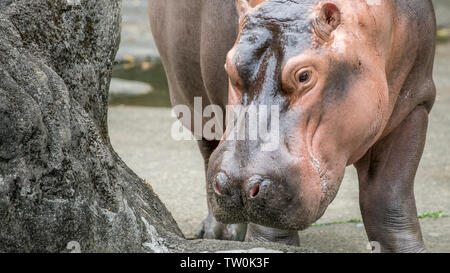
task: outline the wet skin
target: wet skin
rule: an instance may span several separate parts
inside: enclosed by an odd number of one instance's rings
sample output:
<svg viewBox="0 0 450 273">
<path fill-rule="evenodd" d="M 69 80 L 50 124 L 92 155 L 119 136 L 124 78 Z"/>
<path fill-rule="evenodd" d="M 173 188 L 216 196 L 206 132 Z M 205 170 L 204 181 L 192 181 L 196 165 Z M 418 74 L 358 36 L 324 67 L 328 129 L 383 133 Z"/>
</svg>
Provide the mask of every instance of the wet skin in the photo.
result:
<svg viewBox="0 0 450 273">
<path fill-rule="evenodd" d="M 199 140 L 199 146 L 205 160 L 209 215 L 202 225 L 198 237 L 224 239 L 263 241 L 275 241 L 291 244 L 299 244 L 297 230 L 303 230 L 320 218 L 336 195 L 347 166 L 354 165 L 359 174 L 361 211 L 369 240 L 379 242 L 383 252 L 420 252 L 425 250 L 417 217 L 413 190 L 414 178 L 424 147 L 428 116 L 435 99 L 435 90 L 432 75 L 435 41 L 435 19 L 431 1 L 416 0 L 376 1 L 267 0 L 209 1 L 149 0 L 152 31 L 167 72 L 173 105 L 184 104 L 193 109 L 194 96 L 203 96 L 204 107 L 209 104 L 243 106 L 276 105 L 280 108 L 279 145 L 275 151 L 266 152 L 261 149 L 262 140 L 229 140 L 236 127 L 227 127 L 221 141 Z M 248 126 L 250 121 L 242 118 L 242 126 Z M 193 129 L 189 122 L 185 126 Z"/>
</svg>

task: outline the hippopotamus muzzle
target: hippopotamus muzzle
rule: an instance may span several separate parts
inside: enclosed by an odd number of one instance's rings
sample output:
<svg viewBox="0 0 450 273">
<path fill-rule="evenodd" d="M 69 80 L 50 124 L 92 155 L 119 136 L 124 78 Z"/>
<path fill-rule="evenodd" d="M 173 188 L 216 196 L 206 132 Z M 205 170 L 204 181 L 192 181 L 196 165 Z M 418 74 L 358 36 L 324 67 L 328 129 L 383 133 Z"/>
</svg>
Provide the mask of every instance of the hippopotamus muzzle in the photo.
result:
<svg viewBox="0 0 450 273">
<path fill-rule="evenodd" d="M 296 165 L 297 161 L 290 156 L 286 146 L 281 146 L 277 151 L 265 152 L 256 150 L 251 153 L 256 157 L 243 160 L 242 153 L 234 153 L 233 150 L 238 149 L 245 145 L 247 148 L 253 146 L 245 141 L 224 141 L 211 156 L 209 168 L 207 175 L 207 188 L 209 203 L 216 220 L 225 223 L 254 223 L 269 227 L 287 230 L 298 230 L 305 229 L 319 217 L 318 209 L 323 190 L 321 186 L 311 187 L 302 192 L 300 180 L 305 178 L 301 173 L 301 169 Z M 312 194 L 311 189 L 317 190 L 316 194 Z"/>
</svg>

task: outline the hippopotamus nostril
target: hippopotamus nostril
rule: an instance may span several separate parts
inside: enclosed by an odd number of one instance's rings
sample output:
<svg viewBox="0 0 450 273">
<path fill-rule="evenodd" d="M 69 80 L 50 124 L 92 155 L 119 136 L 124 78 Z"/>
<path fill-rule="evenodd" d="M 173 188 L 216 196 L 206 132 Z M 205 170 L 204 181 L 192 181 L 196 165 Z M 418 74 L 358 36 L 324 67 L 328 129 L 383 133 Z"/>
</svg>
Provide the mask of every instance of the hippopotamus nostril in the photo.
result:
<svg viewBox="0 0 450 273">
<path fill-rule="evenodd" d="M 222 194 L 220 188 L 218 181 L 215 181 L 214 185 L 214 189 L 217 194 L 220 195 Z"/>
<path fill-rule="evenodd" d="M 259 183 L 258 183 L 254 185 L 251 189 L 249 194 L 251 198 L 255 198 L 258 194 L 259 193 L 260 185 Z"/>
<path fill-rule="evenodd" d="M 264 179 L 260 176 L 258 175 L 256 175 L 252 177 L 247 181 L 247 193 L 250 198 L 256 198 L 261 192 L 263 186 L 262 184 Z"/>
<path fill-rule="evenodd" d="M 229 181 L 228 177 L 223 173 L 221 172 L 217 174 L 214 183 L 214 190 L 216 194 L 221 195 L 227 195 L 229 194 L 228 185 Z"/>
</svg>

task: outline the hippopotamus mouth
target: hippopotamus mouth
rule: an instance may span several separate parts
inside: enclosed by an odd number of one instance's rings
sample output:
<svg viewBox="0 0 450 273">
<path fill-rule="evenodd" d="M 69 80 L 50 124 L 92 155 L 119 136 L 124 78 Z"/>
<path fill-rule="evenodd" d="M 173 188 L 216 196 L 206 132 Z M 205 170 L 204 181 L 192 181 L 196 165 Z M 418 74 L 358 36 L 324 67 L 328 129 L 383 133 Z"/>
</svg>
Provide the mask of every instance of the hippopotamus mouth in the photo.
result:
<svg viewBox="0 0 450 273">
<path fill-rule="evenodd" d="M 209 168 L 207 174 L 208 186 L 207 188 L 209 203 L 216 219 L 224 223 L 241 223 L 250 222 L 270 227 L 288 230 L 301 230 L 306 228 L 321 216 L 337 191 L 336 186 L 340 184 L 343 175 L 339 175 L 336 181 L 332 181 L 326 170 L 322 170 L 314 159 L 298 158 L 290 154 L 287 147 L 283 146 L 275 152 L 263 153 L 259 156 L 262 160 L 250 160 L 245 163 L 238 159 L 240 153 L 234 153 L 235 146 L 250 145 L 243 143 L 225 142 L 211 155 Z M 306 171 L 302 168 L 306 166 Z"/>
</svg>

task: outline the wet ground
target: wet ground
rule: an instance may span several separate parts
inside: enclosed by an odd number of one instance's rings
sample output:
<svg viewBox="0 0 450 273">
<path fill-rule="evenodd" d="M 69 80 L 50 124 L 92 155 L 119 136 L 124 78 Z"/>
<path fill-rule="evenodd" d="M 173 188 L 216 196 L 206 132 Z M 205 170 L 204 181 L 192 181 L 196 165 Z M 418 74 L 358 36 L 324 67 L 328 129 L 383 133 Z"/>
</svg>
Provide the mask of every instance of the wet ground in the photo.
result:
<svg viewBox="0 0 450 273">
<path fill-rule="evenodd" d="M 155 89 L 149 94 L 138 96 L 112 96 L 109 114 L 109 129 L 112 143 L 119 154 L 137 174 L 148 180 L 170 211 L 187 237 L 193 237 L 200 223 L 207 214 L 203 164 L 195 142 L 189 141 L 175 142 L 170 136 L 170 130 L 174 120 L 168 107 L 169 97 L 162 67 L 152 52 L 141 58 L 119 57 L 121 64 L 115 67 L 114 77 L 147 82 Z M 421 217 L 422 230 L 428 249 L 433 252 L 450 252 L 450 217 L 445 217 L 450 211 L 450 42 L 440 42 L 438 46 L 434 76 L 438 92 L 436 103 L 430 118 L 429 132 L 426 148 L 417 174 L 415 191 L 418 210 Z M 366 252 L 367 237 L 360 219 L 356 173 L 353 167 L 349 167 L 337 197 L 316 225 L 300 233 L 302 245 L 319 251 L 330 252 Z M 450 26 L 450 0 L 437 1 L 438 23 L 443 26 Z M 125 13 L 136 12 L 141 15 L 128 16 L 138 23 L 138 16 L 146 16 L 141 12 L 145 7 L 145 2 L 124 1 Z M 136 34 L 128 33 L 130 37 L 143 32 L 131 27 L 124 31 L 134 30 Z M 130 41 L 124 41 L 123 52 L 127 52 Z"/>
<path fill-rule="evenodd" d="M 164 107 L 168 108 L 171 107 L 167 81 L 161 61 L 157 58 L 151 58 L 151 59 L 140 61 L 124 62 L 115 66 L 113 73 L 113 78 L 123 79 L 135 81 L 141 81 L 150 84 L 153 90 L 150 93 L 136 96 L 131 94 L 110 95 L 110 106 L 124 105 L 154 107 Z"/>
</svg>

